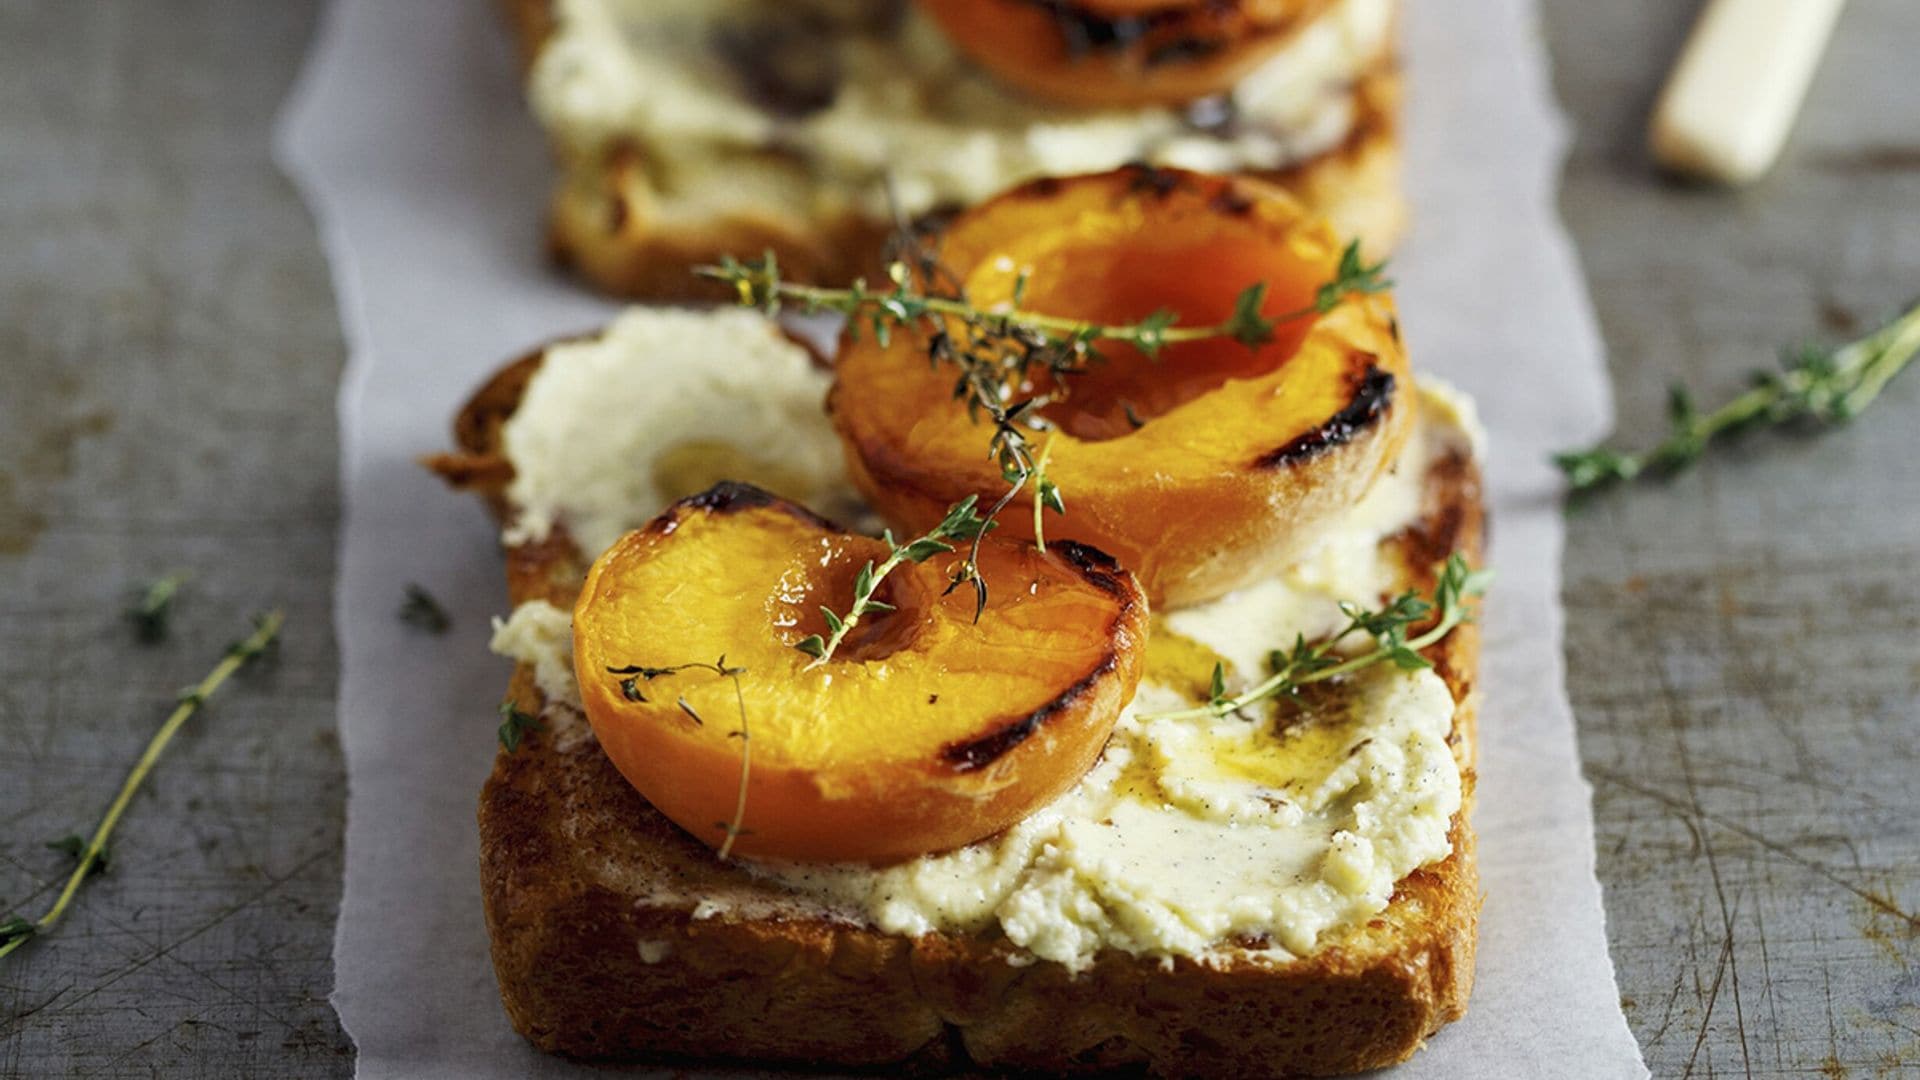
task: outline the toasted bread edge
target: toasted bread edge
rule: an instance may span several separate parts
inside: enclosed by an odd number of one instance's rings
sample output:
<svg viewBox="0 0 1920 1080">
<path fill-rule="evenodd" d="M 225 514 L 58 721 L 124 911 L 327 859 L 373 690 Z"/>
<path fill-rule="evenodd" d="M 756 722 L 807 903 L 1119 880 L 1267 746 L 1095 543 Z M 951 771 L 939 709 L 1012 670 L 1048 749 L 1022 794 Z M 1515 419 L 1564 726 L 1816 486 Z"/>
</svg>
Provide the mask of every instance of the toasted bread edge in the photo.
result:
<svg viewBox="0 0 1920 1080">
<path fill-rule="evenodd" d="M 1471 827 L 1479 631 L 1468 623 L 1430 652 L 1458 703 L 1450 742 L 1463 769 L 1463 803 L 1451 826 L 1452 855 L 1401 880 L 1386 911 L 1305 958 L 1279 965 L 1246 957 L 1168 963 L 1109 950 L 1077 977 L 1056 964 L 1029 962 L 1004 941 L 981 935 L 936 934 L 909 941 L 848 918 L 792 904 L 672 825 L 628 786 L 588 738 L 535 730 L 514 754 L 501 753 L 479 801 L 485 911 L 503 1002 L 515 1028 L 542 1049 L 580 1058 L 648 1061 L 725 1060 L 949 1071 L 967 1065 L 1065 1073 L 1145 1065 L 1159 1075 L 1259 1076 L 1344 1074 L 1405 1060 L 1431 1034 L 1463 1013 L 1471 986 L 1479 902 Z M 498 517 L 507 511 L 500 432 L 540 360 L 538 352 L 500 370 L 473 398 L 454 424 L 459 452 L 429 462 L 444 476 L 484 497 Z M 1478 467 L 1463 450 L 1433 463 L 1421 521 L 1393 539 L 1409 567 L 1432 567 L 1452 551 L 1480 560 L 1484 519 Z M 541 597 L 569 607 L 585 565 L 563 534 L 508 551 L 509 593 L 516 604 Z M 509 695 L 522 710 L 539 713 L 546 704 L 524 665 L 513 676 Z M 722 898 L 721 914 L 698 918 L 700 898 Z M 1431 587 L 1431 569 L 1409 572 L 1408 588 Z"/>
<path fill-rule="evenodd" d="M 548 245 L 552 259 L 613 296 L 659 301 L 712 299 L 726 295 L 720 286 L 694 276 L 693 268 L 718 262 L 722 255 L 748 257 L 772 250 L 789 278 L 823 283 L 843 282 L 878 273 L 888 227 L 854 216 L 804 220 L 766 215 L 718 217 L 690 225 L 665 227 L 645 213 L 652 199 L 642 151 L 633 145 L 617 146 L 603 156 L 584 158 L 555 146 L 561 173 L 550 206 Z M 1399 128 L 1401 80 L 1396 56 L 1382 56 L 1354 86 L 1355 127 L 1340 145 L 1289 168 L 1248 173 L 1285 189 L 1332 222 L 1342 235 L 1360 239 L 1371 257 L 1385 258 L 1406 227 L 1407 213 L 1402 191 Z M 554 25 L 552 0 L 501 0 L 524 64 L 531 65 Z"/>
</svg>

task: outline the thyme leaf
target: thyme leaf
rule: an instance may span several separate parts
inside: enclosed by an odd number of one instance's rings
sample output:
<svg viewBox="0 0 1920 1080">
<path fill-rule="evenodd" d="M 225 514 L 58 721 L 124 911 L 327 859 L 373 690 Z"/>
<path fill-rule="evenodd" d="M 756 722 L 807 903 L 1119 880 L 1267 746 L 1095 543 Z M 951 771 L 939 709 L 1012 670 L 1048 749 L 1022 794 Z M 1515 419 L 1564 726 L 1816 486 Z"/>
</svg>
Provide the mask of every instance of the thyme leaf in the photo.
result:
<svg viewBox="0 0 1920 1080">
<path fill-rule="evenodd" d="M 1224 334 L 1250 349 L 1258 348 L 1272 341 L 1277 321 L 1261 314 L 1268 285 L 1264 282 L 1256 282 L 1245 289 L 1238 295 L 1232 314 L 1224 325 Z"/>
<path fill-rule="evenodd" d="M 142 642 L 154 643 L 165 639 L 169 630 L 173 603 L 179 589 L 186 579 L 186 574 L 174 573 L 153 580 L 140 587 L 137 596 L 125 613 L 134 626 L 138 637 Z"/>
<path fill-rule="evenodd" d="M 415 583 L 408 583 L 405 587 L 405 598 L 397 614 L 402 621 L 429 633 L 437 635 L 446 633 L 452 624 L 451 617 L 437 599 L 424 587 Z"/>
<path fill-rule="evenodd" d="M 76 834 L 70 834 L 57 840 L 47 842 L 46 848 L 69 855 L 77 860 L 88 857 L 86 840 Z M 90 874 L 105 873 L 109 867 L 109 851 L 104 847 L 91 856 Z"/>
<path fill-rule="evenodd" d="M 1395 282 L 1384 277 L 1385 261 L 1369 264 L 1363 261 L 1357 241 L 1348 244 L 1343 251 L 1333 279 L 1321 285 L 1316 291 L 1313 312 L 1323 315 L 1329 313 L 1348 297 L 1353 295 L 1382 293 L 1391 289 Z"/>
<path fill-rule="evenodd" d="M 1132 343 L 1150 359 L 1157 359 L 1166 345 L 1165 334 L 1177 323 L 1178 314 L 1168 309 L 1160 308 L 1135 325 Z"/>
<path fill-rule="evenodd" d="M 1803 348 L 1785 355 L 1781 369 L 1756 373 L 1752 387 L 1714 410 L 1700 411 L 1685 386 L 1675 384 L 1669 395 L 1669 434 L 1645 451 L 1618 450 L 1601 445 L 1556 454 L 1552 460 L 1564 472 L 1571 494 L 1584 497 L 1605 488 L 1650 477 L 1676 475 L 1697 463 L 1710 448 L 1737 434 L 1756 429 L 1792 425 L 1837 427 L 1873 403 L 1887 384 L 1920 353 L 1920 304 L 1903 314 L 1861 338 L 1832 349 Z"/>
<path fill-rule="evenodd" d="M 502 721 L 497 730 L 498 741 L 507 753 L 515 753 L 528 732 L 542 728 L 544 723 L 538 716 L 521 710 L 514 701 L 509 700 L 501 703 L 499 710 Z"/>
<path fill-rule="evenodd" d="M 39 932 L 40 928 L 38 923 L 19 916 L 13 916 L 0 921 L 0 958 Z"/>
</svg>

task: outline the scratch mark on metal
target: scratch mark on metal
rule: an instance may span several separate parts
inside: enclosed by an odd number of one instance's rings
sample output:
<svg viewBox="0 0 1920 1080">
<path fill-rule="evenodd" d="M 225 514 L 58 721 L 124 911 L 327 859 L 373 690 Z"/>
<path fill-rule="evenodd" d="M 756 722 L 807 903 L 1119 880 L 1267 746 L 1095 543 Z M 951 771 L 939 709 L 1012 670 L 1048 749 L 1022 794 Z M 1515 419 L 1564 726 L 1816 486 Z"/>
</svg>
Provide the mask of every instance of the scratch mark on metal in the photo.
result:
<svg viewBox="0 0 1920 1080">
<path fill-rule="evenodd" d="M 1773 853 L 1794 863 L 1855 895 L 1873 907 L 1908 924 L 1913 929 L 1920 930 L 1920 916 L 1900 908 L 1890 899 L 1847 880 L 1832 869 L 1764 836 L 1738 823 L 1701 810 L 1702 819 L 1738 835 Z M 1587 765 L 1589 776 L 1601 779 L 1641 795 L 1686 810 L 1686 804 L 1677 798 L 1631 780 L 1615 771 L 1596 765 Z"/>
<path fill-rule="evenodd" d="M 124 978 L 164 958 L 172 959 L 174 951 L 216 927 L 232 916 L 251 907 L 309 868 L 332 853 L 323 849 L 314 853 L 284 874 L 271 878 L 260 888 L 243 900 L 217 913 L 195 929 L 159 947 L 153 952 L 139 958 L 99 981 L 86 991 L 65 1002 L 56 1013 L 61 1012 L 90 999 Z M 20 1029 L 22 1017 L 16 1016 L 0 1027 L 0 1040 L 8 1037 Z"/>
<path fill-rule="evenodd" d="M 1731 972 L 1736 1027 L 1740 1040 L 1744 1072 L 1750 1077 L 1752 1072 L 1741 994 L 1737 958 L 1734 953 L 1736 905 L 1729 905 L 1709 829 L 1698 830 L 1720 913 L 1723 932 L 1722 949 L 1696 1041 L 1682 1077 L 1692 1076 L 1701 1049 L 1705 1043 L 1724 974 Z M 1693 817 L 1704 821 L 1706 817 L 1690 759 L 1685 726 L 1686 709 L 1663 664 L 1652 664 L 1666 709 L 1667 718 L 1690 801 L 1689 809 Z"/>
</svg>

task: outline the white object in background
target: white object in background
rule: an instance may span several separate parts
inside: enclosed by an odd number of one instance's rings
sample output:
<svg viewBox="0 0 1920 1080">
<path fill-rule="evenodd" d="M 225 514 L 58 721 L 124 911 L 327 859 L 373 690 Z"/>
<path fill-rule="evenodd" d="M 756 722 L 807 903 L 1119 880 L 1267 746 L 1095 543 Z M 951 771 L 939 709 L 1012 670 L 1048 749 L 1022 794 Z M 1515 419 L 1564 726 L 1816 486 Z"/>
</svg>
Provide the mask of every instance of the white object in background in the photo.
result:
<svg viewBox="0 0 1920 1080">
<path fill-rule="evenodd" d="M 1837 20 L 1843 0 L 1708 0 L 1656 108 L 1650 134 L 1651 151 L 1663 165 L 1685 173 L 1730 184 L 1751 183 L 1770 169 L 1780 153 Z"/>
</svg>

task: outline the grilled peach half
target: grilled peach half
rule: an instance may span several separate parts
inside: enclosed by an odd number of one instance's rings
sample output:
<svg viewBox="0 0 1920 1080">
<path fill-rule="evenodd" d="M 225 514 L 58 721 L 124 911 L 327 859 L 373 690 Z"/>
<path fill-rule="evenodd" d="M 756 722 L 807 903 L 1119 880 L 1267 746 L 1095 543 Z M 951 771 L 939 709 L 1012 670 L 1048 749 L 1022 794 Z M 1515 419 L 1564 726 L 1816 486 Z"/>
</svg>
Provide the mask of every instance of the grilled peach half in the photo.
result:
<svg viewBox="0 0 1920 1080">
<path fill-rule="evenodd" d="M 979 565 L 996 585 L 992 607 L 976 622 L 972 589 L 948 590 L 949 557 L 905 564 L 883 578 L 874 596 L 894 609 L 864 615 L 831 658 L 816 667 L 795 643 L 826 630 L 822 606 L 844 613 L 863 564 L 887 557 L 883 542 L 843 531 L 798 506 L 746 485 L 724 484 L 673 505 L 647 526 L 626 535 L 594 563 L 574 613 L 576 669 L 590 725 L 611 761 L 645 798 L 689 833 L 718 848 L 733 825 L 744 776 L 745 800 L 733 851 L 755 858 L 882 863 L 963 845 L 1001 830 L 1068 790 L 1095 761 L 1139 678 L 1146 636 L 1147 605 L 1131 576 L 1099 552 L 1065 541 L 1048 549 L 988 538 Z"/>
<path fill-rule="evenodd" d="M 1115 107 L 1182 104 L 1230 90 L 1332 4 L 1332 0 L 1071 0 L 1062 4 L 1043 0 L 919 0 L 919 5 L 963 53 L 1001 81 L 1034 97 L 1070 106 Z"/>
<path fill-rule="evenodd" d="M 1052 439 L 1047 473 L 1064 494 L 1065 516 L 1047 515 L 1046 533 L 1090 543 L 1135 572 L 1155 607 L 1200 603 L 1278 570 L 1306 553 L 1328 521 L 1362 496 L 1397 454 L 1411 429 L 1415 399 L 1390 297 L 1351 295 L 1327 313 L 1281 320 L 1268 343 L 1252 349 L 1227 336 L 1169 345 L 1154 359 L 1115 341 L 1101 344 L 1104 357 L 1052 387 L 1042 377 L 1012 390 L 1014 400 L 1054 390 L 1067 396 L 1039 410 L 1053 430 L 1029 433 L 1035 448 Z M 1249 283 L 1266 283 L 1263 311 L 1271 318 L 1313 306 L 1318 287 L 1335 277 L 1343 248 L 1329 226 L 1275 188 L 1253 180 L 1133 167 L 1102 174 L 1035 181 L 957 217 L 938 242 L 937 255 L 979 308 L 1007 305 L 1024 279 L 1022 310 L 1111 325 L 1136 322 L 1164 307 L 1190 327 L 1225 322 Z M 898 528 L 920 532 L 966 494 L 995 499 L 1009 486 L 986 452 L 992 429 L 954 398 L 954 371 L 928 362 L 925 342 L 908 335 L 850 337 L 843 342 L 827 407 L 848 452 L 850 475 L 873 506 Z M 1030 485 L 1000 518 L 1005 533 L 1032 536 Z"/>
</svg>

